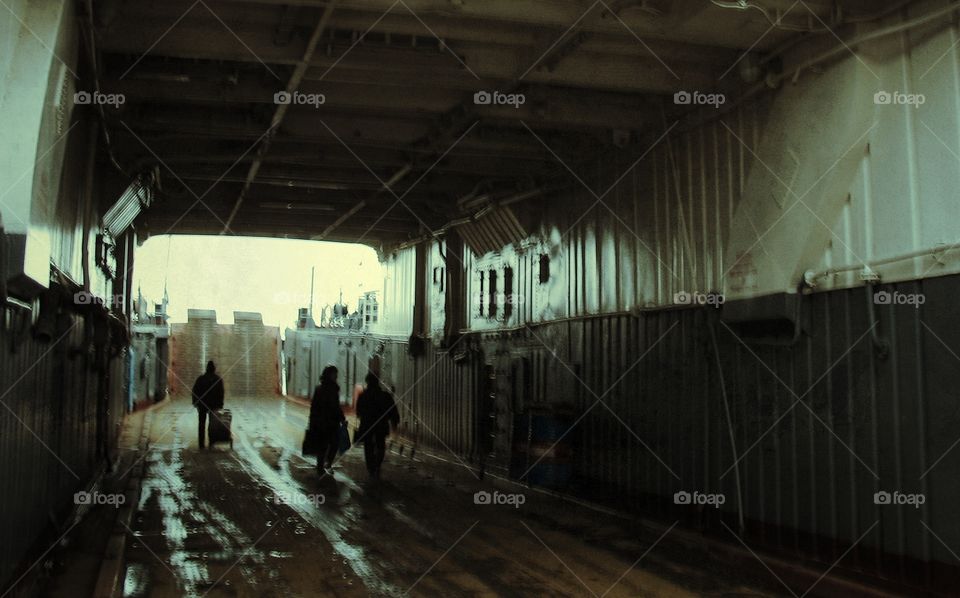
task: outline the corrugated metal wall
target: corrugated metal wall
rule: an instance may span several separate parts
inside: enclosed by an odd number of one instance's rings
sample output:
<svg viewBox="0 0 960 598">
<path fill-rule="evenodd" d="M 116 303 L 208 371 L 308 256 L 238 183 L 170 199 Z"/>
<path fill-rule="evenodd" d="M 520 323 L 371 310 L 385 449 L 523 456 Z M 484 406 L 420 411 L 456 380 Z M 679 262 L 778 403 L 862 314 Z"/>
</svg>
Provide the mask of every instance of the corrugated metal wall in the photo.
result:
<svg viewBox="0 0 960 598">
<path fill-rule="evenodd" d="M 62 523 L 66 514 L 74 507 L 73 494 L 86 486 L 105 464 L 105 453 L 115 448 L 120 424 L 125 413 L 125 354 L 109 359 L 109 381 L 101 382 L 101 373 L 95 370 L 84 319 L 78 316 L 48 343 L 35 339 L 29 324 L 29 313 L 13 317 L 13 326 L 0 329 L 0 377 L 3 381 L 2 410 L 0 414 L 0 476 L 4 490 L 0 495 L 0 514 L 2 518 L 3 540 L 0 544 L 0 578 L 7 583 L 29 555 L 37 556 L 55 540 L 50 528 L 52 522 Z M 99 392 L 105 393 L 98 407 Z"/>
<path fill-rule="evenodd" d="M 462 361 L 433 348 L 415 360 L 406 355 L 406 344 L 385 340 L 384 374 L 405 406 L 406 434 L 436 451 L 474 462 L 489 449 L 480 439 L 491 407 L 482 403 L 485 364 L 497 372 L 493 466 L 508 468 L 514 418 L 529 408 L 572 407 L 573 480 L 568 492 L 614 501 L 641 514 L 683 519 L 687 525 L 723 535 L 722 521 L 736 530 L 738 501 L 742 500 L 748 543 L 830 564 L 860 539 L 841 567 L 876 572 L 914 585 L 944 588 L 959 581 L 948 546 L 960 545 L 960 519 L 953 504 L 960 493 L 960 453 L 951 451 L 960 436 L 960 418 L 954 390 L 960 385 L 960 319 L 948 317 L 960 289 L 960 276 L 876 287 L 877 291 L 925 294 L 924 306 L 883 306 L 871 317 L 872 295 L 862 288 L 807 295 L 800 310 L 805 326 L 795 343 L 749 340 L 736 325 L 723 322 L 714 308 L 657 310 L 546 323 L 524 330 L 468 335 L 452 353 L 464 352 Z M 672 502 L 675 491 L 722 492 L 728 500 L 716 516 L 702 511 L 698 520 Z M 875 505 L 874 492 L 924 493 L 927 502 L 919 508 Z M 729 401 L 729 421 L 724 406 L 724 393 Z"/>
<path fill-rule="evenodd" d="M 155 400 L 159 400 L 164 397 L 155 397 L 158 389 L 157 379 L 162 370 L 158 363 L 161 358 L 158 349 L 158 341 L 154 334 L 133 331 L 128 356 L 132 361 L 128 366 L 129 378 L 128 383 L 129 405 L 132 409 L 134 404 L 146 405 Z"/>
<path fill-rule="evenodd" d="M 391 335 L 409 335 L 412 328 L 413 315 L 416 257 L 416 248 L 401 249 L 385 259 L 384 264 L 385 279 L 380 299 L 380 322 L 374 327 L 378 333 Z"/>
<path fill-rule="evenodd" d="M 960 520 L 952 506 L 960 489 L 960 455 L 948 452 L 960 436 L 954 389 L 960 384 L 960 364 L 952 347 L 960 347 L 960 319 L 947 317 L 960 286 L 959 277 L 948 277 L 879 288 L 888 292 L 923 293 L 928 301 L 923 307 L 885 306 L 876 312 L 877 349 L 867 306 L 874 298 L 862 288 L 807 296 L 803 309 L 809 326 L 795 345 L 768 345 L 743 342 L 736 328 L 721 323 L 710 308 L 594 318 L 539 326 L 529 333 L 556 357 L 550 367 L 571 369 L 581 381 L 577 389 L 535 375 L 531 396 L 576 402 L 584 419 L 576 426 L 576 469 L 583 493 L 599 488 L 639 499 L 636 508 L 670 517 L 684 514 L 671 503 L 675 491 L 723 492 L 728 499 L 722 510 L 729 526 L 736 527 L 736 475 L 722 396 L 725 389 L 738 450 L 744 512 L 752 537 L 769 545 L 830 563 L 876 523 L 857 548 L 856 562 L 865 569 L 879 567 L 885 555 L 899 555 L 899 566 L 886 569 L 913 583 L 948 583 L 936 567 L 907 567 L 919 561 L 953 562 L 951 553 L 923 525 L 929 526 L 948 547 L 960 544 Z M 925 493 L 928 502 L 918 509 L 874 505 L 874 492 Z M 709 336 L 712 325 L 717 338 L 716 352 Z"/>
<path fill-rule="evenodd" d="M 572 192 L 537 204 L 536 220 L 542 225 L 528 240 L 478 257 L 467 250 L 469 313 L 470 328 L 477 330 L 644 307 L 674 305 L 676 293 L 723 291 L 732 280 L 730 257 L 725 254 L 735 216 L 747 220 L 760 215 L 735 214 L 751 173 L 767 176 L 772 155 L 757 156 L 765 131 L 779 141 L 766 147 L 788 155 L 793 137 L 782 125 L 765 126 L 774 101 L 789 104 L 798 93 L 787 84 L 781 90 L 707 124 L 643 144 L 635 150 L 603 152 L 592 162 L 567 162 L 579 179 Z M 895 36 L 884 48 L 898 51 L 864 55 L 862 64 L 850 55 L 843 60 L 876 75 L 875 89 L 891 93 L 923 95 L 921 106 L 874 104 L 837 108 L 872 114 L 873 129 L 865 129 L 859 146 L 827 148 L 823 153 L 839 158 L 844 151 L 860 152 L 858 173 L 848 193 L 828 200 L 837 205 L 838 218 L 822 223 L 802 206 L 794 208 L 810 226 L 831 228 L 823 245 L 800 269 L 813 271 L 890 259 L 915 251 L 940 248 L 940 254 L 876 267 L 882 279 L 891 282 L 960 272 L 960 230 L 953 219 L 944 216 L 960 209 L 958 156 L 960 148 L 960 27 L 946 18 L 927 27 Z M 511 318 L 480 316 L 480 274 L 494 268 L 502 281 L 505 266 L 515 272 L 516 307 Z M 786 188 L 795 172 L 773 172 L 770 187 L 759 191 L 774 214 L 788 213 L 794 202 Z M 759 253 L 791 241 L 784 230 L 766 227 L 759 217 L 747 235 Z M 861 284 L 859 267 L 852 272 L 816 280 L 819 288 L 846 288 Z M 917 2 L 889 24 L 921 15 L 944 2 Z M 541 254 L 551 259 L 550 284 L 537 281 Z M 814 168 L 799 156 L 796 168 Z M 817 75 L 808 72 L 803 77 L 815 86 Z M 808 178 L 820 178 L 830 171 L 807 173 Z M 789 281 L 790 290 L 801 282 L 799 274 Z M 797 264 L 780 264 L 790 272 Z"/>
<path fill-rule="evenodd" d="M 480 396 L 482 368 L 478 366 L 476 355 L 457 364 L 449 353 L 428 345 L 425 353 L 415 359 L 407 354 L 407 342 L 375 335 L 332 329 L 325 329 L 311 334 L 313 354 L 322 356 L 315 361 L 337 365 L 343 401 L 351 402 L 354 387 L 364 383 L 370 357 L 376 353 L 382 355 L 381 378 L 386 385 L 395 387 L 395 396 L 401 407 L 406 434 L 414 441 L 443 450 L 447 448 L 472 459 L 478 455 L 478 430 L 476 424 L 482 414 Z"/>
<path fill-rule="evenodd" d="M 695 129 L 671 134 L 634 166 L 639 155 L 614 152 L 586 165 L 570 164 L 597 195 L 581 190 L 537 204 L 541 226 L 529 240 L 478 257 L 466 251 L 469 340 L 479 350 L 461 365 L 434 349 L 402 371 L 413 378 L 415 410 L 430 430 L 419 434 L 423 443 L 467 457 L 476 455 L 486 410 L 477 404 L 485 364 L 498 373 L 494 441 L 498 465 L 508 465 L 513 419 L 529 406 L 575 405 L 573 493 L 623 498 L 625 507 L 671 519 L 690 514 L 672 504 L 674 491 L 724 492 L 728 500 L 717 518 L 707 509 L 687 525 L 727 535 L 719 520 L 736 529 L 738 497 L 742 502 L 749 543 L 831 564 L 859 539 L 842 567 L 861 569 L 923 587 L 950 589 L 960 583 L 951 547 L 960 546 L 960 519 L 952 505 L 960 494 L 960 417 L 955 394 L 960 376 L 960 321 L 953 306 L 960 287 L 951 258 L 939 269 L 906 261 L 906 269 L 885 271 L 883 281 L 906 280 L 867 289 L 856 275 L 838 277 L 801 301 L 804 330 L 793 345 L 790 338 L 741 343 L 748 330 L 721 323 L 713 308 L 677 309 L 675 294 L 724 290 L 725 256 L 731 227 L 765 129 L 768 99 Z M 926 108 L 895 107 L 892 119 L 874 105 L 879 122 L 861 163 L 861 176 L 834 227 L 821 267 L 884 258 L 927 246 L 958 241 L 955 155 L 960 154 L 958 27 L 903 35 L 902 56 L 879 69 L 881 87 L 928 94 Z M 489 299 L 480 292 L 480 274 L 495 270 L 501 282 L 508 267 L 514 276 L 513 313 L 479 314 Z M 875 505 L 874 492 L 923 493 L 927 502 L 919 508 Z M 923 298 L 922 306 L 875 303 L 874 291 Z M 542 255 L 549 259 L 549 281 L 539 280 Z M 737 472 L 730 436 L 743 456 Z M 729 425 L 723 395 L 730 404 Z"/>
<path fill-rule="evenodd" d="M 498 252 L 479 257 L 466 250 L 471 329 L 480 330 L 562 318 L 624 311 L 640 306 L 673 305 L 675 293 L 723 289 L 723 251 L 732 215 L 738 201 L 751 154 L 739 140 L 756 143 L 762 122 L 763 106 L 752 106 L 729 115 L 722 124 L 718 122 L 662 140 L 640 161 L 641 150 L 630 154 L 618 152 L 598 158 L 590 170 L 580 173 L 601 200 L 583 189 L 544 204 L 547 212 L 542 217 L 543 228 L 524 245 L 504 247 Z M 513 316 L 504 320 L 502 308 L 497 319 L 479 315 L 480 273 L 495 268 L 503 281 L 503 267 L 513 268 L 514 278 Z M 549 258 L 550 280 L 544 284 L 539 281 L 541 255 Z"/>
<path fill-rule="evenodd" d="M 469 333 L 448 354 L 436 348 L 439 338 L 416 360 L 406 355 L 406 343 L 385 339 L 386 375 L 410 405 L 419 428 L 408 431 L 423 444 L 470 459 L 488 450 L 480 444 L 492 410 L 495 465 L 508 467 L 514 418 L 528 408 L 573 407 L 573 493 L 621 499 L 626 508 L 671 519 L 682 517 L 689 526 L 727 535 L 721 522 L 736 529 L 741 502 L 748 543 L 830 564 L 857 543 L 840 567 L 870 571 L 925 588 L 953 589 L 960 584 L 952 547 L 960 546 L 960 517 L 953 506 L 960 491 L 960 414 L 955 395 L 960 383 L 960 321 L 954 307 L 960 280 L 953 266 L 917 268 L 917 262 L 884 274 L 885 284 L 868 289 L 856 275 L 838 276 L 802 298 L 800 335 L 745 341 L 754 330 L 721 321 L 722 309 L 676 307 L 676 294 L 724 290 L 728 240 L 751 172 L 761 167 L 754 156 L 768 125 L 772 95 L 695 129 L 675 132 L 653 146 L 598 156 L 593 162 L 568 164 L 593 192 L 581 189 L 536 204 L 540 226 L 528 240 L 479 256 L 465 250 Z M 889 257 L 933 245 L 960 241 L 956 220 L 960 117 L 960 28 L 942 24 L 900 36 L 899 56 L 877 58 L 878 87 L 927 95 L 926 107 L 867 105 L 879 119 L 860 164 L 861 175 L 833 227 L 833 237 L 806 267 L 814 268 Z M 489 315 L 489 284 L 481 291 L 480 276 L 494 270 L 501 285 L 508 267 L 513 275 L 513 309 Z M 723 493 L 728 499 L 719 513 L 677 508 L 672 495 L 679 490 Z M 874 504 L 874 492 L 922 493 L 927 501 L 919 508 Z M 433 279 L 427 292 L 433 333 L 440 329 L 442 291 Z M 923 298 L 923 305 L 876 303 L 874 291 Z M 395 286 L 413 284 L 412 249 L 404 271 L 387 261 Z M 487 365 L 496 373 L 496 403 L 484 404 L 482 395 Z M 943 2 L 918 2 L 893 20 L 909 18 Z M 447 266 L 433 246 L 427 272 Z M 541 281 L 541 259 L 549 262 L 549 280 Z M 402 287 L 406 301 L 415 297 L 411 286 Z M 409 335 L 409 323 L 392 331 Z"/>
<path fill-rule="evenodd" d="M 438 350 L 430 346 L 425 354 L 411 363 L 414 380 L 407 386 L 397 385 L 397 396 L 405 408 L 402 415 L 409 428 L 410 435 L 420 443 L 443 451 L 450 450 L 471 460 L 479 457 L 479 424 L 481 417 L 480 388 L 482 369 L 474 362 L 456 363 L 447 352 Z"/>
<path fill-rule="evenodd" d="M 351 401 L 353 385 L 362 381 L 366 373 L 367 361 L 373 350 L 374 341 L 361 333 L 335 328 L 322 328 L 318 329 L 287 329 L 284 344 L 288 370 L 287 395 L 310 399 L 314 389 L 319 382 L 322 371 L 328 364 L 338 367 L 342 401 Z"/>
</svg>

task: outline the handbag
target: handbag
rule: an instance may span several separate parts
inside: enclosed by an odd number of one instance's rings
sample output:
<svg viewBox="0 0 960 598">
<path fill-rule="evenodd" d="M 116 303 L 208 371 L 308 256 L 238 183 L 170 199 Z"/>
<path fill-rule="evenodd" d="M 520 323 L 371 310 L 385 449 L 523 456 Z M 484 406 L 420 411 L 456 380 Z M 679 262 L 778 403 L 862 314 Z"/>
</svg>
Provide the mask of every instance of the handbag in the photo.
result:
<svg viewBox="0 0 960 598">
<path fill-rule="evenodd" d="M 349 450 L 351 444 L 350 436 L 347 423 L 342 423 L 339 429 L 338 436 L 338 451 L 341 456 Z"/>
<path fill-rule="evenodd" d="M 321 450 L 321 437 L 318 429 L 306 428 L 304 438 L 302 445 L 302 456 L 316 456 L 320 454 Z"/>
</svg>

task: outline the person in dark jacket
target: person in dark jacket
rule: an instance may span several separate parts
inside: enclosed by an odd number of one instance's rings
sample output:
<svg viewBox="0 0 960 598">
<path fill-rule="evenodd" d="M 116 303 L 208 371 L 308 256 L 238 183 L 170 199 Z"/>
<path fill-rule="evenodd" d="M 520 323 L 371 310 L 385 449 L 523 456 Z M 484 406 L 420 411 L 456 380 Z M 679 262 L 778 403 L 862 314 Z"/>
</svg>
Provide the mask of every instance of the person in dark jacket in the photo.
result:
<svg viewBox="0 0 960 598">
<path fill-rule="evenodd" d="M 340 388 L 337 383 L 338 370 L 335 366 L 329 365 L 322 372 L 320 384 L 315 387 L 312 399 L 309 418 L 309 426 L 316 433 L 320 440 L 317 455 L 317 469 L 319 473 L 332 473 L 331 469 L 337 454 L 339 443 L 339 428 L 346 421 L 340 403 Z"/>
<path fill-rule="evenodd" d="M 206 421 L 209 413 L 222 408 L 224 404 L 224 386 L 222 378 L 217 374 L 214 362 L 210 360 L 206 366 L 206 372 L 197 378 L 192 389 L 192 398 L 193 406 L 198 410 L 199 428 L 199 448 L 204 450 L 206 443 Z"/>
<path fill-rule="evenodd" d="M 381 466 L 385 456 L 385 440 L 390 431 L 390 426 L 398 427 L 400 419 L 392 394 L 383 389 L 377 376 L 369 372 L 366 377 L 366 387 L 357 400 L 356 412 L 360 422 L 355 442 L 363 442 L 366 465 L 371 478 L 379 479 Z"/>
</svg>

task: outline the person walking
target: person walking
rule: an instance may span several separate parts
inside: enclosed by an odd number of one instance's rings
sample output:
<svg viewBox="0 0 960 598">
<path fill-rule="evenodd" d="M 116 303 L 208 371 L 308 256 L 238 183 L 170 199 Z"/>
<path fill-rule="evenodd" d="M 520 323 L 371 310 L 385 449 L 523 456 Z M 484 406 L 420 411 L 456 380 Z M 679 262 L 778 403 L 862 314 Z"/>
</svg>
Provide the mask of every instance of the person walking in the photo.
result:
<svg viewBox="0 0 960 598">
<path fill-rule="evenodd" d="M 338 370 L 334 365 L 329 365 L 322 371 L 320 384 L 316 386 L 312 398 L 309 419 L 309 425 L 312 431 L 317 435 L 319 442 L 317 453 L 317 469 L 318 473 L 332 474 L 332 467 L 337 454 L 339 443 L 339 428 L 346 422 L 340 403 L 340 388 L 337 382 Z"/>
<path fill-rule="evenodd" d="M 355 442 L 363 442 L 366 465 L 371 479 L 379 479 L 381 466 L 385 456 L 385 441 L 390 432 L 391 424 L 394 428 L 399 425 L 400 417 L 392 395 L 382 388 L 378 377 L 371 372 L 366 375 L 366 387 L 357 400 L 356 412 L 360 422 Z"/>
<path fill-rule="evenodd" d="M 210 412 L 221 409 L 224 404 L 224 386 L 222 378 L 216 372 L 216 365 L 212 360 L 207 362 L 205 373 L 197 378 L 192 389 L 192 404 L 198 410 L 199 430 L 199 448 L 204 450 L 206 443 L 206 427 L 207 417 Z"/>
</svg>

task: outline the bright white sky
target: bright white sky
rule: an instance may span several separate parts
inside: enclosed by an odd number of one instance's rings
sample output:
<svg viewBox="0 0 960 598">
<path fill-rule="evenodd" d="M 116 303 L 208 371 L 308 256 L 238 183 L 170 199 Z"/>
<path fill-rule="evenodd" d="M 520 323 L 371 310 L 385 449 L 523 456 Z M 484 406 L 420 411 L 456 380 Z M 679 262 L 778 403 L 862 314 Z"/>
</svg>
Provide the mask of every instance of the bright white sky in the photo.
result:
<svg viewBox="0 0 960 598">
<path fill-rule="evenodd" d="M 337 303 L 341 287 L 344 301 L 353 312 L 361 293 L 382 288 L 382 271 L 374 249 L 364 245 L 250 237 L 165 235 L 149 238 L 135 254 L 134 293 L 136 297 L 138 284 L 149 305 L 161 302 L 165 280 L 169 297 L 170 322 L 185 322 L 189 308 L 216 309 L 218 323 L 232 324 L 234 311 L 261 312 L 266 325 L 280 326 L 281 331 L 296 321 L 298 308 L 309 305 L 311 267 L 315 267 L 314 314 L 319 324 L 322 306 Z"/>
</svg>

